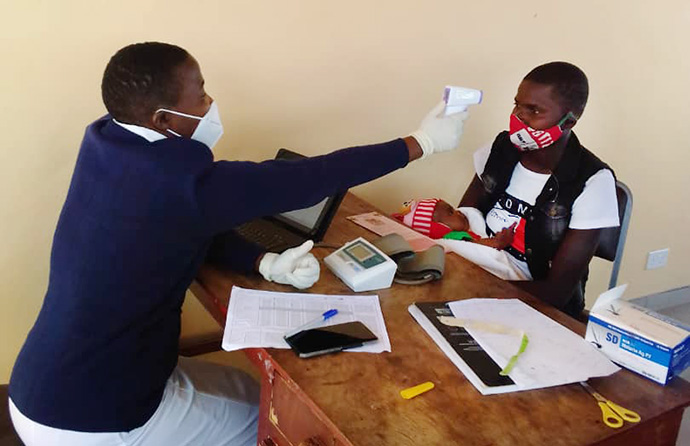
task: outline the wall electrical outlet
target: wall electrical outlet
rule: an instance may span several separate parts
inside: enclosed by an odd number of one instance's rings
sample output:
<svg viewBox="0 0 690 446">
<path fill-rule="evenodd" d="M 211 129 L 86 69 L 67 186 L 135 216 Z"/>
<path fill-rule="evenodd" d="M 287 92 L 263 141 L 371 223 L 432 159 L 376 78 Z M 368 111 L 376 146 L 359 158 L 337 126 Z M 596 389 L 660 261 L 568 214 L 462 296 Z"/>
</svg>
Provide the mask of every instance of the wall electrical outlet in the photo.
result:
<svg viewBox="0 0 690 446">
<path fill-rule="evenodd" d="M 668 262 L 669 248 L 649 252 L 647 258 L 646 269 L 648 270 L 660 268 L 665 266 Z"/>
</svg>

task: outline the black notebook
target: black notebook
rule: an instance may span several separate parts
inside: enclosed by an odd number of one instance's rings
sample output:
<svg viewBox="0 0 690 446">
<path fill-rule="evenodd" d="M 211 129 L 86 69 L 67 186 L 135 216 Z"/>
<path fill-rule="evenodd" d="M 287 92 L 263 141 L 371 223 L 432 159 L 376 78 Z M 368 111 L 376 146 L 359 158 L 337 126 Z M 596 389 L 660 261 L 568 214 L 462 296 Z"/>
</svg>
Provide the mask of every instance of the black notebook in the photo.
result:
<svg viewBox="0 0 690 446">
<path fill-rule="evenodd" d="M 448 357 L 463 373 L 472 384 L 484 395 L 518 390 L 517 386 L 509 376 L 500 376 L 501 369 L 464 328 L 444 325 L 439 321 L 438 316 L 454 316 L 445 302 L 420 302 L 409 306 L 408 311 Z"/>
</svg>

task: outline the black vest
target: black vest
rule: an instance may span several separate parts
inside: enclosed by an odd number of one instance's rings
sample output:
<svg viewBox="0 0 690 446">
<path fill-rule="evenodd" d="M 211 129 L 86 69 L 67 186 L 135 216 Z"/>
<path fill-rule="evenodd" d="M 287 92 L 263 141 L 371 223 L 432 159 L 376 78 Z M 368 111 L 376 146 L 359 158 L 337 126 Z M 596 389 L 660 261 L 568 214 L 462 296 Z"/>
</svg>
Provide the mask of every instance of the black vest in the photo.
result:
<svg viewBox="0 0 690 446">
<path fill-rule="evenodd" d="M 571 211 L 574 201 L 582 192 L 586 182 L 590 177 L 603 168 L 611 168 L 580 144 L 575 134 L 571 133 L 564 154 L 536 200 L 534 207 L 525 216 L 525 230 L 526 260 L 534 281 L 545 278 L 550 268 L 551 261 L 563 239 L 571 218 Z M 493 144 L 484 171 L 480 177 L 486 192 L 478 208 L 486 215 L 509 185 L 514 168 L 520 158 L 520 153 L 510 141 L 508 132 L 504 131 L 498 135 Z"/>
</svg>

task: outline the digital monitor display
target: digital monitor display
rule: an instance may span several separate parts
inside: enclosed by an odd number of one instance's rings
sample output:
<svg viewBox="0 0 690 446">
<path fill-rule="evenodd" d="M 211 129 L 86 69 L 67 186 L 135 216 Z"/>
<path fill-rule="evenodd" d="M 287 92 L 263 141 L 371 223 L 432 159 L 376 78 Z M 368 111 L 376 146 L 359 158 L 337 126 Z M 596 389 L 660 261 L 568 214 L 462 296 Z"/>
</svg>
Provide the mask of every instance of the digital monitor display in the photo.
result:
<svg viewBox="0 0 690 446">
<path fill-rule="evenodd" d="M 375 253 L 363 245 L 358 243 L 351 247 L 347 248 L 348 252 L 355 257 L 356 260 L 363 262 L 374 255 Z"/>
</svg>

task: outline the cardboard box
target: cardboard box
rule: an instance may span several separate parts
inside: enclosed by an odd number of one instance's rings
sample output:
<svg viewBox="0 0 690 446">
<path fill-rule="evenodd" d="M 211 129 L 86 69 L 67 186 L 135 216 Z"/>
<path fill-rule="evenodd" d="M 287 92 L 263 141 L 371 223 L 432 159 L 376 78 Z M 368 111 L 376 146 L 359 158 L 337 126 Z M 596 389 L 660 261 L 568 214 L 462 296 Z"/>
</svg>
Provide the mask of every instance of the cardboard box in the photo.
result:
<svg viewBox="0 0 690 446">
<path fill-rule="evenodd" d="M 591 342 L 613 361 L 658 383 L 665 384 L 675 376 L 680 374 L 690 363 L 690 327 L 669 317 L 657 313 L 651 310 L 627 301 L 621 298 L 627 285 L 622 285 L 600 295 L 590 312 L 585 339 Z"/>
</svg>

